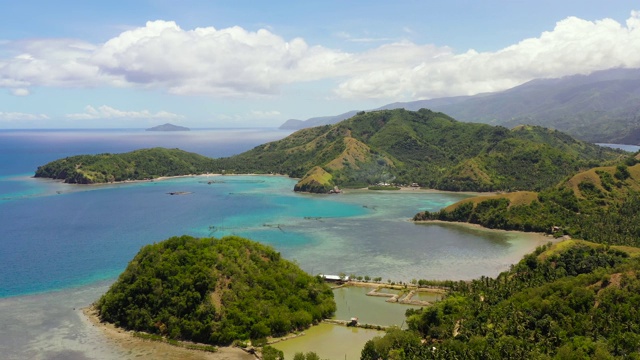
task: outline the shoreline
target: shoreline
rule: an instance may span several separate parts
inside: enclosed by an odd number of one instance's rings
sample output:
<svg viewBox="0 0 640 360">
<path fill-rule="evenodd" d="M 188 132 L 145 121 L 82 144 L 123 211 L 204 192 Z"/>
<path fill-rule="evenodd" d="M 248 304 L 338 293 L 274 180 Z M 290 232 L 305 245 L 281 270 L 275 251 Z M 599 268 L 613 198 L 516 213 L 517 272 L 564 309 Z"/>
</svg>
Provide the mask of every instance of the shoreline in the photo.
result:
<svg viewBox="0 0 640 360">
<path fill-rule="evenodd" d="M 67 185 L 90 186 L 115 185 L 126 184 L 144 183 L 183 178 L 212 177 L 231 176 L 250 176 L 285 177 L 296 180 L 300 180 L 300 178 L 293 178 L 286 174 L 263 174 L 257 173 L 235 174 L 207 173 L 201 174 L 190 174 L 170 176 L 163 176 L 151 179 L 135 180 L 128 180 L 112 182 L 106 182 L 86 184 L 70 183 L 64 182 L 64 179 L 57 179 L 45 177 L 41 177 L 29 176 L 30 179 L 50 181 Z M 429 188 L 425 188 L 405 186 L 399 186 L 399 192 L 435 193 L 460 194 L 474 196 L 489 196 L 498 195 L 502 192 L 483 192 L 461 191 L 442 190 Z M 340 189 L 342 194 L 351 191 L 356 191 L 379 192 L 388 190 L 370 190 L 364 186 L 364 188 L 346 189 Z M 303 193 L 316 194 L 316 193 L 300 191 L 299 193 Z"/>
<path fill-rule="evenodd" d="M 563 241 L 569 238 L 563 237 L 559 238 L 555 238 L 551 235 L 545 233 L 539 232 L 528 232 L 519 230 L 515 230 L 495 229 L 485 227 L 479 224 L 470 223 L 466 222 L 461 222 L 438 220 L 418 220 L 420 221 L 409 220 L 416 224 L 448 224 L 456 226 L 460 226 L 479 230 L 495 232 L 502 232 L 523 234 L 534 237 L 537 237 L 541 239 L 544 238 L 553 243 Z"/>
<path fill-rule="evenodd" d="M 401 187 L 399 191 L 408 192 L 432 193 L 443 193 L 460 194 L 476 196 L 491 196 L 500 194 L 500 192 L 492 191 L 494 192 L 482 192 L 462 191 L 458 191 L 442 190 L 426 188 L 418 188 L 405 186 Z M 376 190 L 371 190 L 374 191 Z"/>
<path fill-rule="evenodd" d="M 91 305 L 81 309 L 82 315 L 93 327 L 97 327 L 105 337 L 106 341 L 129 353 L 125 358 L 130 359 L 150 358 L 155 359 L 160 358 L 164 359 L 177 360 L 183 359 L 188 360 L 255 360 L 257 357 L 248 353 L 241 349 L 236 347 L 217 347 L 217 352 L 208 352 L 200 350 L 190 349 L 176 346 L 163 342 L 148 340 L 134 336 L 132 331 L 128 331 L 117 327 L 110 323 L 101 322 L 98 317 L 96 309 Z"/>
<path fill-rule="evenodd" d="M 232 176 L 263 176 L 286 177 L 290 176 L 283 174 L 259 174 L 255 173 L 243 174 L 231 174 L 209 173 L 204 173 L 202 174 L 192 174 L 169 176 L 163 176 L 151 179 L 135 180 L 129 180 L 110 182 L 105 182 L 85 184 L 73 183 L 67 183 L 62 179 L 57 179 L 45 177 L 40 177 L 30 176 L 29 179 L 49 181 L 59 183 L 64 185 L 79 186 L 93 186 L 116 185 L 126 184 L 147 183 L 174 179 L 185 178 L 211 177 Z"/>
</svg>

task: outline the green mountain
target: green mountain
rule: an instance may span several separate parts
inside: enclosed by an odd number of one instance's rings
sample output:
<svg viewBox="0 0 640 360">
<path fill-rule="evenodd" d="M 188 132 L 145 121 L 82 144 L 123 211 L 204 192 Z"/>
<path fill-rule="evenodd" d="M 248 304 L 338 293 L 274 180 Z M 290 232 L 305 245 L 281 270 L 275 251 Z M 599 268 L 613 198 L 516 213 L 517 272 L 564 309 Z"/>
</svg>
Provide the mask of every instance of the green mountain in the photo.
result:
<svg viewBox="0 0 640 360">
<path fill-rule="evenodd" d="M 70 183 L 99 183 L 211 172 L 224 174 L 277 173 L 301 178 L 294 190 L 324 193 L 336 187 L 364 187 L 377 183 L 416 184 L 431 188 L 456 191 L 535 190 L 546 188 L 577 171 L 621 158 L 623 152 L 579 141 L 561 132 L 534 126 L 521 126 L 511 129 L 483 124 L 459 122 L 444 114 L 424 109 L 415 112 L 399 109 L 361 113 L 340 123 L 301 130 L 281 140 L 261 145 L 249 151 L 228 158 L 212 159 L 175 149 L 154 148 L 120 154 L 81 155 L 58 160 L 38 168 L 35 176 L 62 179 Z"/>
<path fill-rule="evenodd" d="M 576 140 L 563 133 L 534 126 L 522 126 L 511 129 L 483 124 L 459 122 L 444 114 L 423 109 L 416 112 L 398 109 L 362 113 L 334 125 L 328 125 L 300 130 L 282 140 L 262 145 L 244 153 L 229 158 L 216 160 L 216 165 L 228 173 L 257 173 L 274 172 L 302 178 L 296 188 L 300 190 L 325 192 L 334 187 L 365 186 L 382 182 L 405 184 L 417 183 L 423 186 L 442 190 L 485 191 L 513 189 L 540 189 L 553 185 L 570 174 L 620 157 L 622 153 Z"/>
<path fill-rule="evenodd" d="M 472 96 L 462 96 L 394 103 L 385 105 L 375 110 L 403 108 L 407 110 L 417 110 L 424 108 L 446 113 L 459 120 L 511 127 L 524 124 L 532 124 L 562 131 L 582 140 L 599 143 L 611 143 L 640 145 L 640 69 L 611 69 L 592 73 L 588 75 L 576 75 L 553 79 L 537 79 L 504 91 L 493 93 L 485 93 Z M 351 117 L 356 111 L 352 111 L 335 116 L 317 117 L 305 121 L 289 120 L 280 128 L 295 129 L 336 123 Z"/>
<path fill-rule="evenodd" d="M 565 132 L 576 138 L 591 142 L 606 143 L 640 144 L 640 69 L 612 69 L 585 75 L 577 75 L 554 79 L 538 79 L 498 93 L 475 96 L 457 102 L 432 107 L 426 104 L 414 105 L 436 109 L 445 112 L 458 119 L 512 127 L 521 124 L 533 124 L 555 129 Z"/>
<path fill-rule="evenodd" d="M 40 167 L 36 170 L 35 177 L 62 179 L 67 183 L 88 184 L 151 179 L 164 176 L 173 176 L 205 173 L 212 169 L 212 159 L 198 154 L 186 152 L 178 149 L 153 148 L 133 151 L 128 153 L 116 154 L 81 155 L 56 160 Z"/>
<path fill-rule="evenodd" d="M 126 329 L 161 335 L 173 339 L 194 341 L 209 344 L 230 344 L 233 340 L 262 339 L 268 336 L 285 334 L 295 330 L 301 330 L 332 315 L 336 308 L 332 291 L 321 279 L 308 275 L 295 264 L 281 258 L 280 253 L 267 246 L 245 239 L 233 236 L 218 239 L 212 238 L 197 239 L 188 236 L 174 237 L 159 243 L 143 247 L 107 292 L 95 303 L 100 319 Z"/>
<path fill-rule="evenodd" d="M 463 200 L 437 212 L 424 212 L 416 215 L 413 220 L 437 220 L 466 222 L 478 224 L 490 228 L 554 233 L 558 236 L 565 235 L 603 244 L 640 246 L 640 166 L 636 158 L 630 157 L 626 161 L 615 166 L 593 168 L 566 179 L 555 186 L 540 192 L 517 192 L 487 197 L 477 197 Z"/>
<path fill-rule="evenodd" d="M 541 247 L 508 270 L 493 278 L 483 277 L 471 281 L 443 282 L 450 290 L 446 297 L 432 306 L 406 312 L 409 331 L 395 330 L 382 337 L 368 341 L 362 351 L 362 360 L 387 359 L 590 359 L 640 359 L 640 261 L 638 248 L 611 247 L 580 241 L 568 240 L 555 244 Z"/>
</svg>

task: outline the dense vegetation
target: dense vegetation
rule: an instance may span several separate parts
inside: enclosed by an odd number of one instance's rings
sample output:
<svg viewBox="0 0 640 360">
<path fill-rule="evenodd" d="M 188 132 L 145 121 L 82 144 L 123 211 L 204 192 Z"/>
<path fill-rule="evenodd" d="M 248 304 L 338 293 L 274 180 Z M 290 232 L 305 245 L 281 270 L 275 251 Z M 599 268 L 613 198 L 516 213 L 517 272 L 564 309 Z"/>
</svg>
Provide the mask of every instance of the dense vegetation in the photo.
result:
<svg viewBox="0 0 640 360">
<path fill-rule="evenodd" d="M 640 246 L 640 166 L 633 157 L 618 166 L 596 168 L 577 174 L 557 186 L 537 193 L 516 193 L 499 195 L 488 198 L 478 197 L 465 200 L 437 212 L 424 212 L 416 215 L 413 220 L 438 220 L 476 223 L 489 228 L 553 233 L 557 235 L 567 235 L 603 244 Z"/>
<path fill-rule="evenodd" d="M 269 247 L 238 237 L 210 238 L 198 239 L 187 236 L 171 238 L 163 242 L 143 247 L 109 290 L 94 304 L 101 319 L 127 329 L 162 335 L 172 339 L 187 340 L 211 344 L 228 344 L 235 340 L 260 339 L 273 335 L 282 335 L 294 330 L 303 329 L 333 314 L 336 308 L 331 289 L 318 278 L 306 274 L 297 265 L 281 258 L 279 253 Z"/>
<path fill-rule="evenodd" d="M 318 178 L 318 166 L 322 171 L 324 182 L 314 186 L 320 189 L 332 188 L 335 184 L 342 187 L 387 183 L 406 184 L 417 183 L 422 186 L 445 190 L 482 191 L 516 189 L 539 190 L 555 184 L 566 176 L 620 157 L 622 153 L 576 140 L 560 132 L 533 126 L 520 126 L 512 130 L 488 125 L 458 122 L 444 114 L 423 109 L 415 112 L 400 109 L 361 113 L 340 123 L 301 130 L 282 140 L 259 146 L 247 152 L 229 158 L 216 160 L 218 168 L 233 173 L 281 173 L 296 177 L 310 176 Z"/>
<path fill-rule="evenodd" d="M 361 113 L 338 124 L 301 130 L 281 140 L 261 145 L 249 151 L 228 158 L 212 159 L 180 151 L 156 148 L 115 155 L 109 154 L 76 156 L 58 160 L 38 168 L 35 176 L 61 179 L 73 183 L 94 183 L 144 179 L 166 176 L 209 172 L 230 174 L 263 173 L 277 173 L 302 178 L 295 190 L 314 192 L 326 192 L 335 187 L 364 187 L 381 183 L 406 184 L 416 183 L 425 187 L 454 191 L 539 190 L 553 185 L 568 175 L 621 158 L 623 152 L 578 141 L 561 132 L 533 126 L 522 126 L 512 129 L 481 124 L 459 122 L 443 114 L 424 109 L 414 112 L 399 109 Z"/>
<path fill-rule="evenodd" d="M 154 148 L 150 149 L 143 149 L 121 154 L 79 155 L 60 159 L 38 167 L 34 177 L 61 179 L 68 183 L 88 184 L 150 179 L 166 176 L 172 176 L 205 173 L 212 170 L 212 159 L 193 153 L 186 152 L 178 149 Z"/>
<path fill-rule="evenodd" d="M 548 245 L 527 256 L 510 270 L 494 278 L 483 277 L 469 282 L 447 283 L 452 289 L 448 297 L 431 307 L 407 311 L 409 331 L 393 330 L 383 337 L 370 340 L 362 351 L 362 360 L 385 359 L 605 359 L 623 358 L 640 359 L 640 260 L 636 257 L 631 258 L 624 248 L 616 248 L 573 240 L 568 240 L 552 246 Z"/>
</svg>

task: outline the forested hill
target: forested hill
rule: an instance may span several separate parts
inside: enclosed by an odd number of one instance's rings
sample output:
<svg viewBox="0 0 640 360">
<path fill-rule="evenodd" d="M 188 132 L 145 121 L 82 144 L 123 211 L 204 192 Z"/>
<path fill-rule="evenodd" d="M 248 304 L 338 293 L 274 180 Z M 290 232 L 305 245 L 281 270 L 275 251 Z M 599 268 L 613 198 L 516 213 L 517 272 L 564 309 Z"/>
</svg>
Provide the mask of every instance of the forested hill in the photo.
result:
<svg viewBox="0 0 640 360">
<path fill-rule="evenodd" d="M 640 359 L 640 263 L 637 248 L 609 247 L 581 241 L 567 240 L 551 246 L 541 247 L 507 271 L 494 278 L 482 277 L 469 282 L 445 282 L 451 291 L 446 298 L 430 307 L 408 311 L 407 323 L 410 330 L 393 330 L 382 338 L 375 338 L 367 343 L 362 351 L 361 360 L 390 359 L 416 360 L 424 359 Z"/>
<path fill-rule="evenodd" d="M 193 153 L 186 152 L 178 149 L 153 148 L 133 151 L 128 153 L 116 154 L 80 155 L 60 159 L 38 167 L 34 177 L 61 179 L 68 183 L 88 184 L 150 179 L 165 176 L 173 176 L 205 173 L 213 169 L 213 160 L 207 157 Z"/>
<path fill-rule="evenodd" d="M 535 126 L 521 126 L 511 129 L 483 124 L 459 122 L 444 114 L 422 109 L 416 112 L 398 109 L 361 113 L 337 124 L 303 129 L 282 140 L 262 145 L 244 153 L 229 158 L 215 160 L 220 168 L 233 173 L 254 173 L 275 172 L 303 178 L 297 186 L 298 190 L 324 192 L 335 186 L 364 186 L 381 182 L 391 182 L 403 184 L 417 183 L 425 187 L 444 190 L 485 191 L 515 189 L 543 189 L 556 183 L 566 176 L 620 157 L 620 152 L 576 140 L 563 133 Z"/>
<path fill-rule="evenodd" d="M 281 140 L 261 145 L 249 151 L 228 158 L 212 159 L 175 149 L 145 149 L 122 154 L 83 155 L 64 158 L 39 167 L 34 176 L 62 179 L 70 183 L 100 183 L 202 173 L 246 174 L 280 173 L 301 179 L 294 190 L 325 193 L 334 187 L 364 187 L 376 183 L 417 184 L 424 187 L 456 191 L 538 190 L 554 185 L 563 178 L 584 169 L 605 164 L 621 157 L 623 152 L 576 140 L 561 132 L 536 126 L 519 126 L 513 129 L 483 124 L 459 122 L 444 114 L 422 109 L 416 112 L 399 109 L 361 113 L 340 123 L 301 130 Z"/>
<path fill-rule="evenodd" d="M 554 233 L 559 236 L 564 235 L 604 244 L 640 246 L 640 165 L 635 157 L 629 157 L 623 163 L 613 166 L 589 169 L 561 182 L 556 186 L 537 193 L 533 192 L 516 192 L 487 197 L 479 197 L 467 199 L 436 212 L 424 212 L 416 215 L 413 220 L 438 220 L 476 223 L 489 228 Z"/>
<path fill-rule="evenodd" d="M 300 330 L 331 316 L 336 308 L 332 291 L 321 279 L 307 274 L 295 264 L 281 258 L 280 254 L 269 247 L 249 240 L 233 236 L 219 239 L 212 238 L 196 239 L 186 235 L 143 247 L 108 291 L 95 304 L 101 320 L 109 322 L 126 329 L 161 335 L 172 339 L 187 340 L 210 344 L 229 344 L 235 340 L 262 340 L 267 336 L 282 335 L 295 330 Z"/>
</svg>

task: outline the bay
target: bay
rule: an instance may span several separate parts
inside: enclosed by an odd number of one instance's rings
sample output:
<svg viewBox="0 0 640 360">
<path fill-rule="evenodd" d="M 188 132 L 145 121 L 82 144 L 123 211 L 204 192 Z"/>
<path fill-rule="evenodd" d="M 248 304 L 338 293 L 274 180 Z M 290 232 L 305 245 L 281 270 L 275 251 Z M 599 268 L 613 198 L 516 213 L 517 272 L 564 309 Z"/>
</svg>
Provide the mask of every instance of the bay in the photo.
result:
<svg viewBox="0 0 640 360">
<path fill-rule="evenodd" d="M 184 177 L 152 182 L 89 186 L 70 185 L 30 177 L 37 166 L 60 157 L 89 153 L 119 152 L 154 146 L 176 147 L 210 156 L 227 156 L 288 135 L 278 130 L 255 129 L 251 130 L 205 130 L 179 134 L 153 133 L 131 130 L 0 131 L 0 229 L 0 351 L 7 359 L 46 358 L 110 359 L 127 357 L 106 342 L 84 321 L 78 309 L 96 300 L 142 246 L 178 235 L 209 236 L 240 235 L 271 245 L 286 258 L 296 261 L 308 273 L 339 273 L 378 276 L 395 281 L 409 281 L 413 279 L 468 279 L 483 275 L 495 275 L 547 240 L 540 236 L 439 224 L 417 225 L 407 220 L 420 210 L 436 210 L 468 196 L 464 194 L 415 191 L 353 191 L 333 196 L 298 194 L 291 191 L 296 180 L 275 176 L 248 176 Z M 181 197 L 167 194 L 176 191 L 189 192 Z"/>
</svg>

